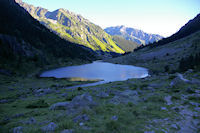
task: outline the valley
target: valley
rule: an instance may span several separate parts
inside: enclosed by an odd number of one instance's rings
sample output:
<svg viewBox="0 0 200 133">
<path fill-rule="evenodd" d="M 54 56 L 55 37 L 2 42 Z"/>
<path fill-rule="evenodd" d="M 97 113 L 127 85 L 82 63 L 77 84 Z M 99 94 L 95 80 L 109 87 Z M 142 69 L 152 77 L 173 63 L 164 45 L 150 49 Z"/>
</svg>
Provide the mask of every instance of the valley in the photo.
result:
<svg viewBox="0 0 200 133">
<path fill-rule="evenodd" d="M 145 36 L 148 40 L 132 37 L 127 34 L 108 34 L 100 27 L 92 23 L 88 20 L 65 9 L 59 9 L 51 12 L 44 8 L 40 7 L 36 7 L 25 3 L 20 0 L 2 0 L 0 3 L 0 106 L 0 132 L 5 133 L 112 133 L 196 133 L 200 132 L 200 36 L 200 16 L 199 14 L 182 27 L 178 32 L 167 38 L 157 35 L 149 35 L 138 30 L 137 33 Z M 122 26 L 121 28 L 125 30 L 131 29 Z M 133 42 L 134 38 L 140 42 Z M 126 40 L 124 36 L 130 38 Z M 154 38 L 152 41 L 148 38 Z"/>
</svg>

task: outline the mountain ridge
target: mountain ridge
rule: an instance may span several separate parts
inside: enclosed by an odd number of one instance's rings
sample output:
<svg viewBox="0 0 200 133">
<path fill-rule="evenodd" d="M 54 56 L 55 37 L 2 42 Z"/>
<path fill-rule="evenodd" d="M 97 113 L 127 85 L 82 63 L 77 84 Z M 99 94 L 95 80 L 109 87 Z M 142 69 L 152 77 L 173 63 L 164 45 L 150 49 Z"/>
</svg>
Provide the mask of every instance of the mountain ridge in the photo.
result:
<svg viewBox="0 0 200 133">
<path fill-rule="evenodd" d="M 72 12 L 62 8 L 56 10 L 51 12 L 44 8 L 39 7 L 35 7 L 26 3 L 20 1 L 16 1 L 24 8 L 36 19 L 41 23 L 47 27 L 52 31 L 63 38 L 69 41 L 85 46 L 90 48 L 98 53 L 98 51 L 102 51 L 106 53 L 113 52 L 121 54 L 125 52 L 119 47 L 116 44 L 112 39 L 112 37 L 108 34 L 99 26 L 94 24 L 80 15 L 78 15 Z"/>
<path fill-rule="evenodd" d="M 36 20 L 25 10 L 21 7 L 13 0 L 0 0 L 0 26 L 1 24 L 0 33 L 0 70 L 2 69 L 9 70 L 14 72 L 21 71 L 20 73 L 23 73 L 34 70 L 40 67 L 41 68 L 47 65 L 51 65 L 56 64 L 59 66 L 62 64 L 70 64 L 75 61 L 79 60 L 79 62 L 85 62 L 91 61 L 96 59 L 95 54 L 92 50 L 86 47 L 75 44 L 60 38 Z M 9 9 L 9 12 L 6 11 Z"/>
<path fill-rule="evenodd" d="M 146 44 L 154 42 L 159 40 L 163 38 L 163 37 L 157 34 L 153 34 L 147 33 L 141 30 L 129 27 L 127 27 L 123 25 L 119 26 L 108 27 L 104 29 L 107 33 L 111 35 L 115 35 L 122 36 L 124 39 L 132 41 L 137 43 L 140 44 L 146 45 Z"/>
</svg>

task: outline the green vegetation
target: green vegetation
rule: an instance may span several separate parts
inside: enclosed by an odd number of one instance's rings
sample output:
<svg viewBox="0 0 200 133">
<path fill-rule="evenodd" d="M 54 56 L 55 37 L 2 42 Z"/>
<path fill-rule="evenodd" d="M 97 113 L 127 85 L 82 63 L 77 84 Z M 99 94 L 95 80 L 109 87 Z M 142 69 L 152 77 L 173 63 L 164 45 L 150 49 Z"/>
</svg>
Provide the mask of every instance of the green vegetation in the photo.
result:
<svg viewBox="0 0 200 133">
<path fill-rule="evenodd" d="M 2 26 L 0 29 L 0 69 L 6 70 L 12 72 L 10 73 L 26 74 L 30 71 L 37 71 L 38 68 L 43 68 L 48 66 L 46 65 L 56 66 L 69 65 L 75 62 L 80 63 L 90 62 L 93 60 L 97 59 L 94 54 L 90 49 L 81 47 L 80 46 L 70 42 L 62 39 L 53 33 L 48 29 L 33 18 L 21 7 L 12 0 L 6 1 L 4 0 L 0 2 L 0 25 Z M 9 9 L 9 12 L 6 10 Z"/>
<path fill-rule="evenodd" d="M 114 36 L 112 37 L 115 43 L 122 49 L 127 52 L 131 52 L 139 46 L 140 46 L 140 45 L 131 41 L 127 40 L 126 40 L 122 37 L 118 36 Z"/>
<path fill-rule="evenodd" d="M 50 12 L 47 10 L 43 8 L 37 7 L 32 6 L 22 2 L 20 2 L 20 5 L 26 9 L 32 16 L 58 35 L 66 40 L 85 46 L 95 51 L 102 51 L 106 53 L 112 52 L 119 53 L 124 53 L 124 50 L 123 50 L 113 41 L 111 36 L 109 35 L 102 29 L 98 26 L 90 22 L 81 16 L 73 13 L 64 9 L 59 9 L 52 12 Z"/>
<path fill-rule="evenodd" d="M 73 82 L 66 79 L 43 78 L 39 79 L 35 78 L 26 78 L 26 79 L 14 77 L 0 76 L 0 91 L 1 95 L 0 100 L 7 100 L 7 101 L 0 103 L 0 109 L 1 113 L 0 118 L 0 130 L 5 132 L 10 131 L 15 127 L 22 126 L 24 132 L 42 132 L 42 128 L 52 122 L 54 122 L 57 126 L 54 132 L 58 133 L 66 129 L 72 129 L 76 132 L 92 132 L 103 132 L 107 133 L 112 132 L 117 132 L 121 133 L 125 132 L 130 133 L 133 131 L 137 132 L 152 131 L 160 132 L 164 131 L 177 132 L 181 127 L 178 130 L 170 126 L 173 124 L 179 123 L 184 116 L 180 113 L 179 107 L 190 107 L 193 111 L 196 107 L 190 105 L 191 102 L 199 103 L 199 96 L 190 96 L 191 94 L 187 88 L 190 87 L 194 90 L 198 90 L 198 85 L 194 84 L 180 85 L 179 88 L 181 91 L 174 93 L 174 89 L 165 89 L 169 86 L 170 82 L 177 77 L 173 74 L 168 75 L 159 75 L 143 79 L 133 79 L 121 82 L 115 82 L 91 87 L 83 88 L 80 87 L 75 89 L 63 89 L 63 87 L 71 86 L 88 82 Z M 86 93 L 92 96 L 93 100 L 98 103 L 95 107 L 88 109 L 87 108 L 78 113 L 70 113 L 68 109 L 61 107 L 57 110 L 50 110 L 49 107 L 54 104 L 60 102 L 71 102 L 75 97 Z M 115 104 L 110 101 L 117 96 L 121 96 L 117 93 L 132 89 L 132 91 L 138 91 L 137 95 L 139 98 L 137 102 L 133 101 L 129 101 L 128 103 L 123 103 L 123 98 L 121 100 L 122 103 Z M 90 119 L 84 122 L 83 120 L 84 126 L 82 126 L 78 123 L 74 122 L 75 118 L 80 115 L 87 115 Z M 98 97 L 97 94 L 104 91 L 110 95 L 105 98 Z M 172 105 L 167 105 L 165 98 L 171 94 Z M 133 97 L 126 93 L 125 101 Z M 187 74 L 187 78 L 193 77 L 194 73 Z M 45 93 L 45 89 L 50 88 L 51 92 Z M 153 91 L 147 88 L 154 85 Z M 34 119 L 36 123 L 31 123 L 30 118 Z M 180 96 L 184 93 L 186 99 Z M 196 117 L 192 117 L 194 120 Z"/>
<path fill-rule="evenodd" d="M 157 46 L 159 47 L 145 47 L 134 52 L 130 54 L 116 58 L 108 60 L 104 60 L 106 61 L 114 63 L 123 64 L 127 64 L 131 65 L 140 66 L 150 69 L 151 72 L 155 74 L 158 73 L 164 73 L 162 72 L 172 73 L 184 71 L 191 68 L 197 70 L 198 72 L 199 68 L 199 61 L 200 43 L 199 38 L 200 40 L 200 32 L 195 32 L 197 33 L 191 34 L 191 35 L 179 40 L 163 45 Z"/>
</svg>

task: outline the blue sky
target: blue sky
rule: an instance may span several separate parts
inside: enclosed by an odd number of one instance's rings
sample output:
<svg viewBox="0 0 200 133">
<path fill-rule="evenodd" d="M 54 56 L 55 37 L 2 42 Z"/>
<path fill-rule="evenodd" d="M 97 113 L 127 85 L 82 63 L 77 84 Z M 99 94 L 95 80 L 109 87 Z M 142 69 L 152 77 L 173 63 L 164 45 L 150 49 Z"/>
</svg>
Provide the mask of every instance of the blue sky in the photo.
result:
<svg viewBox="0 0 200 133">
<path fill-rule="evenodd" d="M 24 2 L 45 8 L 49 9 L 51 11 L 55 10 L 59 8 L 64 8 L 71 11 L 81 15 L 87 19 L 103 28 L 111 26 L 125 25 L 126 26 L 135 28 L 143 30 L 148 33 L 159 34 L 166 37 L 171 35 L 177 31 L 186 23 L 191 19 L 195 17 L 200 11 L 200 0 L 97 0 L 40 0 L 23 0 Z"/>
</svg>

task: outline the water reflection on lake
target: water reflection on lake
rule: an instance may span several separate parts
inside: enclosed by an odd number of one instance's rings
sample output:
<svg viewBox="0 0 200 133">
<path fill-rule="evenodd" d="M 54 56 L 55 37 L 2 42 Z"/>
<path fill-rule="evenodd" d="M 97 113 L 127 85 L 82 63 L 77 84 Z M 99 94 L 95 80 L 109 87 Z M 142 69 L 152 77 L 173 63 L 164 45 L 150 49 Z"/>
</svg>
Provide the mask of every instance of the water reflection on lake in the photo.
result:
<svg viewBox="0 0 200 133">
<path fill-rule="evenodd" d="M 86 79 L 93 80 L 97 79 L 107 81 L 105 82 L 120 81 L 126 80 L 132 78 L 143 78 L 147 76 L 148 76 L 148 70 L 144 68 L 127 65 L 114 64 L 105 62 L 95 61 L 94 63 L 77 66 L 64 67 L 48 71 L 44 72 L 39 76 L 43 77 L 47 77 L 64 78 L 81 78 Z"/>
</svg>

